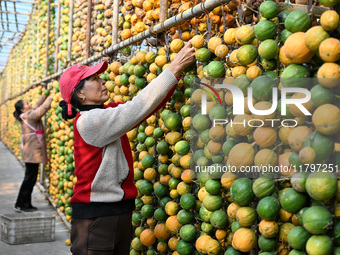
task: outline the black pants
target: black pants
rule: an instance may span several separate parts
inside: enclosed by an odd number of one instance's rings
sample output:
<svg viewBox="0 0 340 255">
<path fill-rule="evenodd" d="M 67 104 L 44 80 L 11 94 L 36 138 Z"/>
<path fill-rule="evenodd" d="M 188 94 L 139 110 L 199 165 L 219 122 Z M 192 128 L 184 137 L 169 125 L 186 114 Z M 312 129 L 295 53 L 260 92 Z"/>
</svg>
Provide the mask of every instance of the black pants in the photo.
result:
<svg viewBox="0 0 340 255">
<path fill-rule="evenodd" d="M 107 216 L 89 219 L 80 219 L 72 218 L 71 239 L 72 244 L 71 248 L 72 255 L 128 255 L 130 251 L 130 245 L 132 237 L 132 227 L 131 223 L 132 219 L 132 212 L 111 216 Z"/>
<path fill-rule="evenodd" d="M 25 172 L 25 176 L 19 191 L 18 197 L 15 206 L 17 207 L 24 208 L 28 208 L 32 206 L 31 201 L 31 196 L 34 186 L 36 182 L 38 173 L 39 165 L 38 163 L 25 163 L 26 168 Z"/>
</svg>

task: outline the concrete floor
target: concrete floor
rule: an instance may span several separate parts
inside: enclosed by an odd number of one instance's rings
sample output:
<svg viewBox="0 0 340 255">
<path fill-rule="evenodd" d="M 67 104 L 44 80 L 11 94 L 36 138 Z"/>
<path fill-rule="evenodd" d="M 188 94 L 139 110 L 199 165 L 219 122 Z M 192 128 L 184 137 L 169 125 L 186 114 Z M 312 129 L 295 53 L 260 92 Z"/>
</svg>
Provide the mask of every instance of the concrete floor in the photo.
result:
<svg viewBox="0 0 340 255">
<path fill-rule="evenodd" d="M 69 250 L 70 247 L 65 245 L 65 240 L 69 238 L 69 232 L 65 225 L 61 220 L 54 208 L 49 203 L 39 189 L 35 185 L 32 197 L 32 204 L 38 208 L 42 212 L 48 212 L 53 214 L 56 216 L 55 241 L 50 242 L 26 244 L 10 245 L 0 240 L 0 255 L 70 255 L 71 253 Z M 16 200 L 19 189 L 24 176 L 24 169 L 12 153 L 0 141 L 0 214 L 13 214 L 14 212 L 13 207 Z"/>
</svg>

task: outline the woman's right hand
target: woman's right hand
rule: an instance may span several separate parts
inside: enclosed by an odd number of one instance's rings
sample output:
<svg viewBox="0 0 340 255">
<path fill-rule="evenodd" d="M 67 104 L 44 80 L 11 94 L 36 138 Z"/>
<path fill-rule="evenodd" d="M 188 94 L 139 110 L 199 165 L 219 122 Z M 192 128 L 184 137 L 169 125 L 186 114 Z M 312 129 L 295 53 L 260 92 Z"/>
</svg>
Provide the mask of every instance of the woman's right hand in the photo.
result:
<svg viewBox="0 0 340 255">
<path fill-rule="evenodd" d="M 168 67 L 169 70 L 177 77 L 179 77 L 180 76 L 183 69 L 191 64 L 195 61 L 195 49 L 192 47 L 191 49 L 191 41 L 188 41 L 185 45 L 178 53 L 174 59 Z"/>
</svg>

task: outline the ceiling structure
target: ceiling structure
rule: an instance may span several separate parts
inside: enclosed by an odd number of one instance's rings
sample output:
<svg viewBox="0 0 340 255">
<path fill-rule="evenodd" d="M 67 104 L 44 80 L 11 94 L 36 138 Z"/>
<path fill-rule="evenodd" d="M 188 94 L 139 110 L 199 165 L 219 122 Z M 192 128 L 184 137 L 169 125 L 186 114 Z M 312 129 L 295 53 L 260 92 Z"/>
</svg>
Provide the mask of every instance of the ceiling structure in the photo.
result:
<svg viewBox="0 0 340 255">
<path fill-rule="evenodd" d="M 0 74 L 4 70 L 10 53 L 14 45 L 21 39 L 23 35 L 28 22 L 34 0 L 0 0 Z"/>
</svg>

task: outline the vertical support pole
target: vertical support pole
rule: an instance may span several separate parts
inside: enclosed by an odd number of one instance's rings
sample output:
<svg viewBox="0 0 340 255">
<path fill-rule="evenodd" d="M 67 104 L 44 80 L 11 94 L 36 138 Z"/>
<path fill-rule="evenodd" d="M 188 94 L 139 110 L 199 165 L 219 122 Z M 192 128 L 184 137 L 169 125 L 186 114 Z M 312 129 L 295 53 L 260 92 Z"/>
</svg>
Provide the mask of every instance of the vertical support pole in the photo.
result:
<svg viewBox="0 0 340 255">
<path fill-rule="evenodd" d="M 72 0 L 70 1 L 69 22 L 68 39 L 68 53 L 67 57 L 68 65 L 70 65 L 71 59 L 72 48 L 72 44 L 73 26 L 73 20 L 74 4 L 74 0 Z"/>
<path fill-rule="evenodd" d="M 17 93 L 18 94 L 19 83 L 19 79 L 18 74 L 19 76 L 18 69 L 16 69 L 15 72 L 15 88 L 14 97 Z M 16 55 L 15 59 L 15 63 L 18 63 L 18 49 L 16 46 L 15 55 Z"/>
<path fill-rule="evenodd" d="M 50 0 L 47 0 L 47 19 L 46 36 L 46 55 L 45 72 L 45 77 L 49 76 L 48 75 L 49 61 L 49 49 L 50 41 L 49 37 L 50 29 Z"/>
<path fill-rule="evenodd" d="M 168 0 L 160 0 L 160 14 L 159 18 L 160 16 L 159 21 L 160 23 L 166 20 L 167 18 L 168 4 Z"/>
<path fill-rule="evenodd" d="M 9 83 L 8 90 L 9 90 L 8 97 L 9 99 L 12 95 L 13 88 L 12 83 L 12 77 L 8 77 L 7 79 L 8 85 Z M 11 65 L 12 61 L 9 57 L 8 66 L 8 70 L 11 70 Z M 11 53 L 10 56 L 12 55 Z"/>
<path fill-rule="evenodd" d="M 0 100 L 1 103 L 0 108 L 4 100 L 3 99 L 3 91 L 4 87 L 3 76 L 4 75 L 0 74 L 0 98 L 1 102 Z M 1 107 L 0 109 L 0 115 L 1 115 Z M 2 119 L 1 116 L 0 116 L 0 119 Z"/>
<path fill-rule="evenodd" d="M 19 92 L 20 94 L 23 89 L 24 85 L 24 71 L 23 73 L 24 68 L 24 64 L 25 62 L 23 61 L 18 62 L 20 63 L 20 68 L 22 71 L 21 70 L 19 80 L 20 84 L 20 88 Z M 22 58 L 24 51 L 24 45 L 22 42 L 20 45 L 20 52 L 19 54 Z"/>
<path fill-rule="evenodd" d="M 12 88 L 12 96 L 11 94 L 12 98 L 15 94 L 16 88 L 16 81 L 17 71 L 18 70 L 14 69 L 14 64 L 17 60 L 16 55 L 15 48 L 13 48 L 12 55 L 12 62 L 11 69 L 14 75 L 11 82 Z"/>
<path fill-rule="evenodd" d="M 6 98 L 7 100 L 8 93 L 7 76 L 7 71 L 4 75 L 3 73 L 3 90 L 2 99 L 2 103 L 5 102 Z"/>
<path fill-rule="evenodd" d="M 6 69 L 6 75 L 5 73 L 6 77 L 6 94 L 5 99 L 6 101 L 9 97 L 10 88 L 8 88 L 8 84 L 11 84 L 8 82 L 10 82 L 8 78 L 7 71 Z M 9 67 L 9 62 L 11 61 L 8 61 L 8 65 Z"/>
<path fill-rule="evenodd" d="M 86 36 L 85 56 L 85 59 L 89 58 L 91 56 L 90 51 L 91 32 L 91 27 L 92 9 L 92 0 L 88 0 L 87 3 L 87 12 L 86 29 L 86 33 L 85 38 Z"/>
<path fill-rule="evenodd" d="M 48 75 L 49 61 L 49 46 L 50 42 L 49 38 L 50 28 L 50 0 L 47 0 L 48 9 L 47 10 L 47 18 L 46 37 L 46 54 L 45 73 L 45 77 L 49 76 Z M 43 185 L 44 175 L 44 165 L 42 162 L 40 165 L 40 184 Z M 46 125 L 46 115 L 44 115 L 43 119 L 43 123 L 45 127 Z M 46 84 L 42 84 L 45 89 L 47 88 L 47 86 Z M 44 130 L 44 135 L 45 133 L 45 128 Z"/>
<path fill-rule="evenodd" d="M 13 82 L 13 78 L 11 76 L 9 79 L 9 85 L 10 83 L 9 90 L 10 90 L 9 97 L 12 97 L 13 91 L 13 86 L 10 85 L 14 84 L 11 82 Z M 11 68 L 11 64 L 9 65 L 10 67 L 9 70 Z M 11 60 L 10 62 L 12 62 Z"/>
<path fill-rule="evenodd" d="M 6 78 L 6 74 L 2 74 L 2 82 L 3 80 L 2 85 L 2 103 L 4 103 L 6 96 L 6 86 L 7 88 L 5 80 Z"/>
<path fill-rule="evenodd" d="M 2 102 L 3 103 L 5 102 L 8 96 L 8 92 L 7 83 L 8 85 L 7 81 L 8 83 L 7 76 L 7 71 L 6 71 L 2 74 L 3 82 L 3 87 Z"/>
<path fill-rule="evenodd" d="M 6 85 L 7 83 L 6 88 L 7 88 L 6 92 L 6 95 L 5 100 L 6 100 L 10 97 L 11 93 L 11 89 L 13 89 L 9 86 L 10 82 L 10 78 L 9 80 L 7 73 L 10 67 L 10 61 L 11 63 L 10 58 L 7 63 L 6 78 Z"/>
<path fill-rule="evenodd" d="M 40 179 L 39 177 L 40 180 L 39 181 L 41 185 L 43 185 L 43 181 L 44 177 L 43 179 L 44 173 L 44 164 L 42 163 L 40 163 L 40 174 L 39 172 Z M 45 124 L 45 119 L 46 119 L 44 116 L 44 122 Z"/>
<path fill-rule="evenodd" d="M 33 38 L 33 34 L 31 34 L 31 40 L 30 40 L 32 44 L 32 62 L 31 60 L 32 71 L 34 71 L 34 63 L 35 59 L 34 48 Z M 32 83 L 33 77 L 33 72 L 30 76 L 29 83 L 30 84 Z M 34 24 L 32 22 L 32 28 Z M 27 89 L 29 85 L 28 85 L 26 89 Z"/>
<path fill-rule="evenodd" d="M 18 83 L 16 94 L 17 96 L 20 92 L 22 87 L 21 80 L 21 72 L 17 71 L 17 83 Z M 19 44 L 17 47 L 17 62 L 15 63 L 21 63 L 21 61 L 19 61 L 20 57 L 19 56 L 21 52 L 18 51 L 20 51 Z M 16 70 L 20 70 L 20 66 L 19 65 L 19 69 Z"/>
<path fill-rule="evenodd" d="M 4 84 L 3 99 L 3 103 L 6 99 L 7 101 L 8 95 L 8 89 L 9 91 L 8 87 L 8 83 L 7 72 L 7 70 L 4 75 L 5 76 L 4 79 Z"/>
<path fill-rule="evenodd" d="M 37 62 L 39 65 L 39 35 L 40 37 L 39 28 L 39 23 L 37 19 L 37 25 L 36 23 L 37 29 L 37 35 L 36 48 L 36 52 Z"/>
<path fill-rule="evenodd" d="M 15 87 L 13 95 L 15 97 L 17 95 L 17 91 L 19 86 L 18 81 L 19 83 L 18 77 L 19 71 L 18 73 L 18 68 L 16 68 L 15 71 L 14 85 Z M 14 66 L 18 63 L 19 58 L 18 60 L 18 53 L 17 48 L 16 46 L 14 53 L 15 54 L 13 58 L 14 58 L 13 64 L 12 67 L 14 70 Z"/>
<path fill-rule="evenodd" d="M 119 14 L 119 0 L 114 0 L 113 3 L 113 12 L 112 29 L 112 45 L 116 45 L 118 42 L 118 32 Z"/>
<path fill-rule="evenodd" d="M 40 179 L 39 181 L 42 186 L 44 186 L 44 163 L 40 163 Z M 46 125 L 46 113 L 43 118 L 43 126 L 45 127 Z M 46 84 L 45 84 L 43 84 L 43 88 L 44 86 L 46 90 L 47 86 Z M 44 127 L 44 135 L 46 135 L 45 129 Z"/>
<path fill-rule="evenodd" d="M 37 36 L 36 47 L 36 53 L 37 63 L 39 66 L 39 23 L 37 19 L 36 21 Z M 36 77 L 38 78 L 39 81 L 40 79 L 40 77 Z"/>
<path fill-rule="evenodd" d="M 27 70 L 28 60 L 27 55 L 26 53 L 25 62 L 25 72 L 24 76 L 25 84 L 26 84 L 30 83 L 27 81 Z M 27 43 L 27 42 L 26 40 L 26 45 L 25 49 L 27 49 L 28 48 Z M 25 88 L 23 86 L 23 88 L 21 92 L 23 92 Z"/>
<path fill-rule="evenodd" d="M 61 4 L 59 0 L 58 0 L 57 15 L 57 26 L 56 43 L 55 60 L 55 72 L 58 72 L 59 70 L 59 61 L 58 57 L 59 49 L 58 39 L 60 35 L 60 18 Z"/>
</svg>

